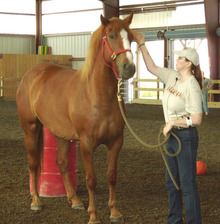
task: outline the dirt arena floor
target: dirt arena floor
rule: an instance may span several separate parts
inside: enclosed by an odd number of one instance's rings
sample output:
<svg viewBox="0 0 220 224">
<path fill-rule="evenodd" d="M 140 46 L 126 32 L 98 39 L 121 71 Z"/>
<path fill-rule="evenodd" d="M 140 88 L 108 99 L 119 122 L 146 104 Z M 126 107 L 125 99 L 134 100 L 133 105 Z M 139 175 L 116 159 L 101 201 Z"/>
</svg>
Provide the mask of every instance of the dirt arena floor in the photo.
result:
<svg viewBox="0 0 220 224">
<path fill-rule="evenodd" d="M 27 155 L 24 145 L 24 136 L 18 120 L 15 102 L 6 102 L 0 101 L 0 224 L 21 224 L 25 223 L 32 224 L 58 224 L 68 224 L 72 223 L 77 224 L 86 224 L 88 221 L 88 215 L 86 211 L 76 211 L 71 208 L 65 197 L 49 198 L 42 198 L 43 210 L 39 212 L 30 211 L 29 177 Z M 134 224 L 165 224 L 167 219 L 168 211 L 168 206 L 167 191 L 165 187 L 165 166 L 159 151 L 155 149 L 148 149 L 141 145 L 130 133 L 126 127 L 125 132 L 125 141 L 118 160 L 118 179 L 117 186 L 118 206 L 125 219 L 125 223 Z M 210 118 L 204 119 L 202 125 L 198 128 L 200 137 L 198 155 L 198 160 L 204 161 L 207 165 L 207 174 L 197 177 L 201 203 L 203 224 L 220 224 L 220 122 L 220 109 L 210 109 Z M 156 144 L 159 130 L 164 123 L 163 119 L 162 106 L 156 106 L 129 104 L 127 107 L 129 122 L 139 136 L 144 140 L 152 144 Z M 106 162 L 106 147 L 100 146 L 95 153 L 95 163 L 98 181 L 96 199 L 99 217 L 104 224 L 109 223 L 108 194 L 108 186 L 106 176 L 107 169 Z M 78 152 L 78 177 L 77 194 L 87 209 L 88 206 L 88 195 L 85 183 L 84 171 L 80 154 Z"/>
</svg>

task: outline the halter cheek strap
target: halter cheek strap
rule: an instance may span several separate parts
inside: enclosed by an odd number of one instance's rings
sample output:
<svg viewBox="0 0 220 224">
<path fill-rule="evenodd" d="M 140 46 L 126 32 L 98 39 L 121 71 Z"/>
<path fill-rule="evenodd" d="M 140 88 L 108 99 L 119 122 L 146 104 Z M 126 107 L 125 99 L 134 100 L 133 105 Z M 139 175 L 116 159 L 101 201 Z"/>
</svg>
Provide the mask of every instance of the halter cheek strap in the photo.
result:
<svg viewBox="0 0 220 224">
<path fill-rule="evenodd" d="M 114 52 L 112 50 L 107 41 L 106 34 L 106 30 L 105 28 L 103 33 L 102 50 L 102 56 L 103 60 L 106 65 L 107 66 L 112 69 L 117 79 L 119 78 L 119 76 L 117 72 L 114 64 L 114 60 L 115 60 L 118 54 L 126 52 L 131 52 L 131 50 L 129 49 L 124 49 Z M 112 62 L 111 60 L 111 65 L 106 62 L 104 55 L 104 47 L 106 46 L 108 51 L 111 56 Z"/>
</svg>

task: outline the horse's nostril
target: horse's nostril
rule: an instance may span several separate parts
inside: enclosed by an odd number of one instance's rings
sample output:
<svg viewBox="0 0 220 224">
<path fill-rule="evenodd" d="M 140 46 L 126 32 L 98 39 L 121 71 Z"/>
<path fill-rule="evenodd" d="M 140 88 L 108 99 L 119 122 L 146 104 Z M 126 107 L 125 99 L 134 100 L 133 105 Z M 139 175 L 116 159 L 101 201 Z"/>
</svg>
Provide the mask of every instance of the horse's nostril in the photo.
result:
<svg viewBox="0 0 220 224">
<path fill-rule="evenodd" d="M 133 64 L 129 63 L 124 63 L 123 67 L 124 71 L 129 71 L 133 69 Z"/>
<path fill-rule="evenodd" d="M 133 63 L 124 63 L 123 68 L 125 72 L 129 72 L 133 73 L 135 71 L 135 67 Z"/>
</svg>

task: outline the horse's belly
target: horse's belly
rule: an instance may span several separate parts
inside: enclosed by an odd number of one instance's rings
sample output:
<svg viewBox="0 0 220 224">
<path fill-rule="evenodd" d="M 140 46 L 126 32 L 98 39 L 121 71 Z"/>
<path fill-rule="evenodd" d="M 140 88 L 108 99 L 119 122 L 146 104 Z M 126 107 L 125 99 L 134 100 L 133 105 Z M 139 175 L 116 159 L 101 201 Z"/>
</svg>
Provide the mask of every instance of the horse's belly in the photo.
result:
<svg viewBox="0 0 220 224">
<path fill-rule="evenodd" d="M 33 106 L 36 115 L 43 125 L 44 126 L 53 134 L 58 137 L 63 138 L 68 140 L 72 140 L 72 139 L 76 140 L 78 139 L 78 135 L 74 125 L 74 123 L 71 119 L 69 115 L 67 107 L 54 101 L 52 104 L 39 99 L 37 103 Z"/>
</svg>

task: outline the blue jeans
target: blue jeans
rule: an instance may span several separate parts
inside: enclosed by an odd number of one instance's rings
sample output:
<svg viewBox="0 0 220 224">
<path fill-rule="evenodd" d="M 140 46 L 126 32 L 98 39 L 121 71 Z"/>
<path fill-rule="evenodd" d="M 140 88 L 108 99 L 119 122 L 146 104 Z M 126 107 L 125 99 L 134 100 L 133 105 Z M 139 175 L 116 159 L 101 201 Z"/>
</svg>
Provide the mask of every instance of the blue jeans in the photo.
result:
<svg viewBox="0 0 220 224">
<path fill-rule="evenodd" d="M 182 196 L 183 196 L 185 208 L 186 222 L 188 224 L 202 224 L 201 217 L 200 203 L 196 180 L 196 162 L 198 143 L 198 133 L 196 128 L 187 128 L 189 129 L 171 130 L 180 138 L 182 146 L 180 154 L 175 157 L 166 156 L 167 161 L 173 176 L 176 182 L 181 190 L 177 190 L 174 185 L 172 181 L 168 172 L 166 170 L 166 186 L 168 191 L 169 205 L 170 210 L 168 218 L 168 224 L 183 224 L 182 215 L 182 207 L 183 205 L 182 200 Z M 176 139 L 172 135 L 167 143 L 167 150 L 171 153 L 175 153 L 178 149 L 178 144 Z"/>
<path fill-rule="evenodd" d="M 208 101 L 207 103 L 208 99 L 208 93 L 203 93 L 202 96 L 202 106 L 203 112 L 208 113 Z"/>
</svg>

